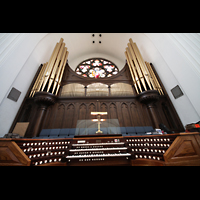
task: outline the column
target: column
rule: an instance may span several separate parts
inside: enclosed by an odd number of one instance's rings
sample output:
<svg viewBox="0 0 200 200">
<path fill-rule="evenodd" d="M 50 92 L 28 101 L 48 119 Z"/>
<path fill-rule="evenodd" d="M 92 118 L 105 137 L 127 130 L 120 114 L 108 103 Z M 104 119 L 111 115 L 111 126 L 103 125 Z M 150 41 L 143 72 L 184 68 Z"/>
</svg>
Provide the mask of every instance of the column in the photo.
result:
<svg viewBox="0 0 200 200">
<path fill-rule="evenodd" d="M 36 119 L 31 123 L 34 123 L 34 129 L 33 127 L 32 137 L 37 137 L 39 135 L 42 123 L 46 113 L 48 106 L 55 104 L 56 100 L 56 96 L 50 93 L 46 92 L 39 92 L 35 93 L 34 101 L 38 106 L 37 112 L 36 115 Z"/>
</svg>

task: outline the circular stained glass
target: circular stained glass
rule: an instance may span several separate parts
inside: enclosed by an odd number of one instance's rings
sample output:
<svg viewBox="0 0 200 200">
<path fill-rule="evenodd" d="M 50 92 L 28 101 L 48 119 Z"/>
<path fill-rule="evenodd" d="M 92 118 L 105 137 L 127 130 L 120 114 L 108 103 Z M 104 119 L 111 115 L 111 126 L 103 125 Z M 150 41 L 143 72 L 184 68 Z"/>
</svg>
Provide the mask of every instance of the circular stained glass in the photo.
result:
<svg viewBox="0 0 200 200">
<path fill-rule="evenodd" d="M 110 77 L 117 74 L 119 71 L 116 65 L 113 63 L 111 61 L 100 58 L 91 58 L 93 59 L 89 59 L 82 62 L 78 65 L 75 71 L 78 75 L 80 75 L 84 77 L 97 78 L 101 78 Z"/>
</svg>

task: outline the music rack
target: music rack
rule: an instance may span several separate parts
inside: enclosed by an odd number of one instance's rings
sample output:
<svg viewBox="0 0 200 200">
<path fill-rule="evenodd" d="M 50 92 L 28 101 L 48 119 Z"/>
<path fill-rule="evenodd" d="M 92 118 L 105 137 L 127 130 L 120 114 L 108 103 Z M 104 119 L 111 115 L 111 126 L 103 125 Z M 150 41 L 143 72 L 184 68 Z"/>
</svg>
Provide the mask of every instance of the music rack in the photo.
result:
<svg viewBox="0 0 200 200">
<path fill-rule="evenodd" d="M 31 139 L 27 138 L 19 139 L 3 139 L 5 138 L 0 139 L 0 165 L 19 165 L 42 166 L 51 166 L 55 165 L 59 166 L 63 165 L 70 166 L 124 166 L 137 165 L 141 166 L 146 165 L 200 165 L 200 138 L 199 133 L 193 133 L 182 133 L 158 135 L 127 136 L 99 137 L 68 138 L 50 139 Z"/>
</svg>

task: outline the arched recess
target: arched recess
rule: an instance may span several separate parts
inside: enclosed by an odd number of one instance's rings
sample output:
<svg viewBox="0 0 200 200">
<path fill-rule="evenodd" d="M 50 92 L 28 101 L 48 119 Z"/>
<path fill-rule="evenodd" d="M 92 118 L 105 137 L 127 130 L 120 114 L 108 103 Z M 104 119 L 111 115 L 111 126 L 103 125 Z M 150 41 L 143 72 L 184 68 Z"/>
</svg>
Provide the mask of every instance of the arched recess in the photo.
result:
<svg viewBox="0 0 200 200">
<path fill-rule="evenodd" d="M 109 96 L 109 92 L 108 85 L 101 83 L 93 83 L 87 86 L 87 91 L 86 96 Z"/>
<path fill-rule="evenodd" d="M 124 122 L 124 126 L 127 127 L 132 126 L 130 117 L 128 105 L 125 103 L 124 102 L 121 106 L 122 111 L 122 115 Z"/>
<path fill-rule="evenodd" d="M 109 113 L 110 119 L 118 119 L 117 110 L 116 105 L 113 103 L 111 103 L 109 107 L 110 115 Z"/>
<path fill-rule="evenodd" d="M 91 103 L 89 106 L 88 119 L 94 119 L 97 117 L 95 115 L 91 115 L 91 112 L 95 112 L 96 110 L 96 105 L 95 107 L 94 103 Z"/>
<path fill-rule="evenodd" d="M 61 96 L 62 97 L 70 97 L 81 96 L 85 96 L 85 86 L 81 84 L 77 83 L 73 83 L 71 84 L 67 84 L 62 87 Z"/>
<path fill-rule="evenodd" d="M 86 111 L 87 113 L 86 105 L 83 103 L 82 103 L 79 108 L 79 118 L 77 119 L 81 120 L 85 120 L 86 118 L 86 113 L 87 115 Z"/>
<path fill-rule="evenodd" d="M 137 106 L 133 101 L 130 105 L 130 111 L 132 118 L 132 122 L 133 126 L 142 126 L 141 120 L 140 119 L 140 115 L 139 115 Z"/>
<path fill-rule="evenodd" d="M 65 124 L 64 122 L 63 128 L 72 128 L 73 127 L 74 115 L 74 110 L 75 112 L 74 105 L 73 104 L 69 104 L 67 107 L 66 116 L 67 114 L 66 119 L 65 123 L 66 122 Z"/>
<path fill-rule="evenodd" d="M 108 112 L 107 105 L 104 103 L 102 103 L 100 108 L 101 110 L 101 112 Z M 103 118 L 106 119 L 109 117 L 106 115 L 104 115 Z"/>
<path fill-rule="evenodd" d="M 59 104 L 57 111 L 55 120 L 55 124 L 54 128 L 62 128 L 63 123 L 64 119 L 65 109 L 65 105 L 63 104 Z"/>
<path fill-rule="evenodd" d="M 111 87 L 111 96 L 127 96 L 134 95 L 133 89 L 131 85 L 126 83 L 114 83 L 116 84 L 112 84 Z"/>
</svg>

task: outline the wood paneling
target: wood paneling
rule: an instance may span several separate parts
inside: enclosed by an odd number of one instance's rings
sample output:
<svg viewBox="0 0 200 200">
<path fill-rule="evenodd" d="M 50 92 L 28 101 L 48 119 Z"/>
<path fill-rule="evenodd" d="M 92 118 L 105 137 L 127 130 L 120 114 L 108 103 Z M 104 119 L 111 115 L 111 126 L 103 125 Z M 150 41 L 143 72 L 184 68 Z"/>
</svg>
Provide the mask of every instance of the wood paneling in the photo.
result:
<svg viewBox="0 0 200 200">
<path fill-rule="evenodd" d="M 81 120 L 85 120 L 86 119 L 87 109 L 85 104 L 83 103 L 82 103 L 79 108 L 79 118 L 77 119 Z"/>
<path fill-rule="evenodd" d="M 69 128 L 70 126 L 70 129 L 73 125 L 73 122 L 75 113 L 75 109 L 73 104 L 69 104 L 66 111 L 66 122 L 67 122 L 69 123 L 64 123 L 63 126 L 63 128 Z"/>
<path fill-rule="evenodd" d="M 200 136 L 198 131 L 193 133 L 182 133 L 158 135 L 126 136 L 110 136 L 106 135 L 93 137 L 65 138 L 37 139 L 19 138 L 8 139 L 0 138 L 0 166 L 34 166 L 38 165 L 43 166 L 101 166 L 109 165 L 116 166 L 122 165 L 143 166 L 184 166 L 195 165 L 200 166 Z M 91 154 L 91 157 L 87 157 L 87 159 L 82 155 L 83 151 L 79 152 L 75 145 L 80 145 L 79 140 L 85 140 L 85 144 L 89 145 L 90 147 L 84 150 L 87 154 Z M 102 145 L 102 152 L 100 156 L 99 152 L 94 152 L 92 149 L 94 148 L 93 143 L 99 143 L 95 145 Z M 77 151 L 80 157 L 71 159 L 72 158 L 64 159 L 68 156 L 77 155 Z M 115 147 L 127 147 L 119 152 L 113 149 Z M 51 152 L 55 154 L 48 154 L 50 147 L 59 147 Z M 96 159 L 95 155 L 102 158 L 97 162 L 93 162 L 93 158 Z M 130 154 L 123 158 L 119 154 L 120 153 Z M 107 154 L 111 152 L 111 151 L 116 154 L 111 157 Z M 121 142 L 119 144 L 112 141 L 116 139 Z M 69 151 L 70 149 L 77 150 L 76 152 Z M 166 150 L 163 152 L 157 151 L 161 149 Z M 58 154 L 61 150 L 65 154 Z M 63 151 L 63 147 L 68 150 Z M 143 144 L 152 144 L 147 146 Z M 146 151 L 146 149 L 150 150 L 152 151 Z M 80 160 L 81 155 L 83 159 Z M 164 143 L 164 146 L 160 145 Z M 135 149 L 141 149 L 138 151 Z"/>
<path fill-rule="evenodd" d="M 198 135 L 189 135 L 187 136 L 178 136 L 170 147 L 166 152 L 164 155 L 164 160 L 165 158 L 166 165 L 179 165 L 182 163 L 188 162 L 187 163 L 187 165 L 200 165 L 200 145 L 199 140 L 200 142 L 200 136 Z M 191 159 L 191 164 L 190 162 Z"/>
<path fill-rule="evenodd" d="M 65 107 L 65 105 L 63 104 L 59 104 L 56 112 L 55 124 L 54 127 L 57 128 L 62 128 L 64 121 Z"/>
<path fill-rule="evenodd" d="M 14 141 L 9 141 L 9 139 L 3 140 L 5 139 L 1 139 L 0 142 L 0 166 L 29 166 L 31 161 L 21 149 Z"/>
<path fill-rule="evenodd" d="M 147 105 L 140 101 L 134 90 L 134 95 L 130 96 L 80 96 L 62 97 L 60 88 L 55 104 L 48 107 L 41 126 L 41 129 L 68 128 L 75 128 L 78 120 L 90 119 L 94 117 L 90 115 L 91 111 L 108 112 L 108 115 L 103 117 L 110 119 L 118 119 L 121 127 L 132 126 L 155 126 L 151 114 Z M 127 63 L 124 68 L 116 75 L 108 78 L 100 79 L 85 78 L 78 75 L 67 65 L 66 66 L 61 85 L 61 87 L 67 84 L 76 83 L 83 85 L 85 87 L 93 83 L 104 83 L 110 87 L 113 84 L 119 83 L 133 84 Z M 164 95 L 159 95 L 159 100 L 155 104 L 155 110 L 158 122 L 164 124 L 173 131 L 178 132 L 185 131 L 168 97 Z M 12 128 L 18 122 L 30 122 L 25 137 L 32 137 L 32 131 L 34 128 L 38 110 L 38 107 L 33 98 L 26 97 L 26 98 L 16 118 L 13 123 Z M 12 132 L 11 128 L 10 132 Z"/>
<path fill-rule="evenodd" d="M 124 102 L 121 106 L 123 120 L 124 122 L 124 126 L 127 127 L 132 126 L 130 118 L 129 109 L 127 104 L 125 103 Z"/>
</svg>

